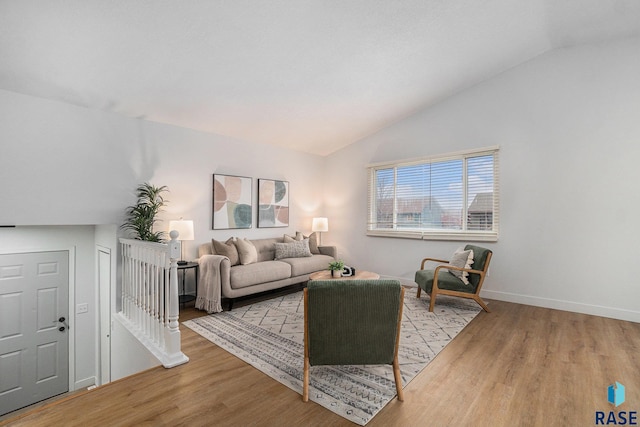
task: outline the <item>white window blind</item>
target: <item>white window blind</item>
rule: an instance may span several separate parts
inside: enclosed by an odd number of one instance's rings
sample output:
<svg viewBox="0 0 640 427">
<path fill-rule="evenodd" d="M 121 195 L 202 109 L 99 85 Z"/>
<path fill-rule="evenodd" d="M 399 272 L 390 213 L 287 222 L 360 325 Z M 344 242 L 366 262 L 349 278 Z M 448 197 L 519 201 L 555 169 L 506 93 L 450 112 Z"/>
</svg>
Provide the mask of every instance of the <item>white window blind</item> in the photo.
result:
<svg viewBox="0 0 640 427">
<path fill-rule="evenodd" d="M 495 241 L 498 236 L 499 202 L 498 193 L 498 147 L 455 153 L 424 159 L 416 159 L 393 163 L 369 165 L 368 206 L 368 216 L 367 231 L 369 235 L 431 239 Z"/>
</svg>

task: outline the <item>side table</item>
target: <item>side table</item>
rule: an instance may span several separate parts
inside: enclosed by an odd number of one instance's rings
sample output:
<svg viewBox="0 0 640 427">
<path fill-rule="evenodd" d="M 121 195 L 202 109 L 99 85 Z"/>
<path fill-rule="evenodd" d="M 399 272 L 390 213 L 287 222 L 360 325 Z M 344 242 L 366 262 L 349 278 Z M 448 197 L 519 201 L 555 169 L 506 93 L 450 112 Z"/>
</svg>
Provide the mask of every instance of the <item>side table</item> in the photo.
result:
<svg viewBox="0 0 640 427">
<path fill-rule="evenodd" d="M 182 292 L 179 296 L 179 303 L 182 305 L 188 302 L 195 300 L 197 296 L 197 291 L 199 268 L 199 264 L 196 262 L 188 262 L 185 264 L 177 266 L 177 270 L 182 272 Z M 195 269 L 195 295 L 190 294 L 186 294 L 185 287 L 185 279 L 186 273 L 188 269 Z"/>
</svg>

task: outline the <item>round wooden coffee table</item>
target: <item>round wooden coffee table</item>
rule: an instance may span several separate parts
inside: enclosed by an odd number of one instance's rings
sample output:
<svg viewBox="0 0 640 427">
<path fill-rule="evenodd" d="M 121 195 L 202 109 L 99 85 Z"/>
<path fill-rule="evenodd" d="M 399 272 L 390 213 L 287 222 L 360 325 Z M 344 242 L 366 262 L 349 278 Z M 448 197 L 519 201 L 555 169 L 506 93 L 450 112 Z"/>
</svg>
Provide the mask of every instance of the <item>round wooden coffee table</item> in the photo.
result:
<svg viewBox="0 0 640 427">
<path fill-rule="evenodd" d="M 373 280 L 380 278 L 379 274 L 373 272 L 356 270 L 356 275 L 337 278 L 331 277 L 331 270 L 324 270 L 310 274 L 309 279 L 310 280 L 366 280 L 368 279 Z"/>
</svg>

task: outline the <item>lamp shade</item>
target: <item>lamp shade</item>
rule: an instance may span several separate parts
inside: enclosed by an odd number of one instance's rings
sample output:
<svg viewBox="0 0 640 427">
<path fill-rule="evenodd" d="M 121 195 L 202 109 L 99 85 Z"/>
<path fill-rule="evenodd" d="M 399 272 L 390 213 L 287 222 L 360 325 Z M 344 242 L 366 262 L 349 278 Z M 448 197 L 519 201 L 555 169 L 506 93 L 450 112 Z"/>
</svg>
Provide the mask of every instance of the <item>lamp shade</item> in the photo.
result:
<svg viewBox="0 0 640 427">
<path fill-rule="evenodd" d="M 315 217 L 317 218 L 313 218 L 312 227 L 312 231 L 315 232 L 327 232 L 328 230 L 328 219 L 323 217 Z"/>
<path fill-rule="evenodd" d="M 179 235 L 177 239 L 183 241 L 190 240 L 195 240 L 193 221 L 191 220 L 172 220 L 169 224 L 169 229 L 178 231 Z"/>
</svg>

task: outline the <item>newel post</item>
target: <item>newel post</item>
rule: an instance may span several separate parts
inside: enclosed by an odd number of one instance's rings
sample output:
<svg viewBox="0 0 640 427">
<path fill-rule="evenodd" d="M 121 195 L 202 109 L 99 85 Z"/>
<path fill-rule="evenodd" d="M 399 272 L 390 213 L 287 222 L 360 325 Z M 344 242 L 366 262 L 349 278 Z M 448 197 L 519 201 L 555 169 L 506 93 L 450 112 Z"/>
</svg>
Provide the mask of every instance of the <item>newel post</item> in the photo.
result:
<svg viewBox="0 0 640 427">
<path fill-rule="evenodd" d="M 178 321 L 179 313 L 177 262 L 181 255 L 181 244 L 177 239 L 179 235 L 178 231 L 172 230 L 170 234 L 171 239 L 168 246 L 170 262 L 168 306 L 168 324 L 165 328 L 165 344 L 168 355 L 168 359 L 163 365 L 168 368 L 187 362 L 189 359 L 181 351 L 180 333 Z"/>
<path fill-rule="evenodd" d="M 178 330 L 179 305 L 178 294 L 177 262 L 181 253 L 181 242 L 177 240 L 179 233 L 175 230 L 171 230 L 170 235 L 171 239 L 169 243 L 170 271 L 169 278 L 170 276 L 169 297 L 168 318 L 170 330 Z"/>
</svg>

